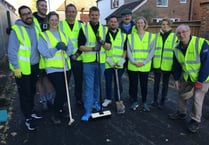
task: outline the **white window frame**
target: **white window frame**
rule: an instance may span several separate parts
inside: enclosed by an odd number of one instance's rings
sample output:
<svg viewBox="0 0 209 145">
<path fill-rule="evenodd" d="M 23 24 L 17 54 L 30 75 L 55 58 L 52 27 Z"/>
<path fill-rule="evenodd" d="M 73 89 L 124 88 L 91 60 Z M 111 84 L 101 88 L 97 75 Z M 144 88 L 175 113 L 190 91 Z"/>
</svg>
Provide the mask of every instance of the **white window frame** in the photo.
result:
<svg viewBox="0 0 209 145">
<path fill-rule="evenodd" d="M 168 7 L 168 0 L 157 0 L 156 2 L 156 6 L 159 7 Z M 161 4 L 158 3 L 162 2 L 161 3 Z M 164 3 L 165 3 L 165 4 L 164 5 Z"/>
<path fill-rule="evenodd" d="M 180 0 L 180 3 L 187 3 L 187 0 Z"/>
</svg>

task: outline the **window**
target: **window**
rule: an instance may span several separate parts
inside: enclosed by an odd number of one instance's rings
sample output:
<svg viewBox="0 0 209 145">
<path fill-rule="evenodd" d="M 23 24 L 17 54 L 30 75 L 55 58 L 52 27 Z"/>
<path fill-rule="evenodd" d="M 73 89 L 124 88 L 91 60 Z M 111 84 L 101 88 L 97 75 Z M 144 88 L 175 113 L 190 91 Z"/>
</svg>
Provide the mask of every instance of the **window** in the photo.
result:
<svg viewBox="0 0 209 145">
<path fill-rule="evenodd" d="M 180 3 L 186 3 L 186 0 L 180 0 Z"/>
<path fill-rule="evenodd" d="M 119 6 L 119 0 L 111 0 L 111 7 L 112 9 L 120 7 Z"/>
<path fill-rule="evenodd" d="M 157 0 L 157 7 L 168 7 L 168 0 Z"/>
</svg>

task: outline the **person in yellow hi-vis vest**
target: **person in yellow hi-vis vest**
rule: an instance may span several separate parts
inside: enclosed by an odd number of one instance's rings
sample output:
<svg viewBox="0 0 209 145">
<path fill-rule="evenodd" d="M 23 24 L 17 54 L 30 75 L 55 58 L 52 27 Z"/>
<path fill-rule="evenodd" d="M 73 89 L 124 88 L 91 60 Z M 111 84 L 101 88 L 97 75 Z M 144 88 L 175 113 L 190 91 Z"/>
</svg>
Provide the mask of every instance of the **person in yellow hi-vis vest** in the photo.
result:
<svg viewBox="0 0 209 145">
<path fill-rule="evenodd" d="M 73 45 L 71 41 L 61 31 L 58 31 L 59 17 L 59 15 L 55 12 L 49 12 L 48 17 L 49 26 L 49 30 L 46 31 L 41 33 L 41 35 L 40 39 L 38 43 L 38 49 L 41 55 L 43 56 L 45 64 L 45 69 L 48 77 L 52 83 L 54 88 L 55 88 L 56 93 L 53 107 L 54 109 L 54 113 L 51 119 L 52 119 L 53 123 L 56 124 L 60 124 L 61 122 L 61 117 L 62 117 L 66 114 L 63 108 L 64 105 L 66 101 L 67 96 L 65 80 L 64 73 L 62 72 L 66 71 L 67 76 L 67 82 L 69 82 L 69 78 L 71 67 L 69 55 L 71 55 L 73 49 Z"/>
<path fill-rule="evenodd" d="M 39 68 L 40 69 L 39 78 L 37 82 L 37 94 L 38 94 L 40 98 L 40 102 L 42 105 L 43 112 L 44 111 L 48 109 L 48 107 L 49 107 L 53 105 L 55 94 L 53 87 L 46 74 L 44 66 L 42 57 L 40 57 Z M 48 29 L 47 14 L 47 1 L 45 0 L 37 0 L 36 3 L 36 5 L 37 11 L 33 13 L 34 19 L 34 23 L 40 28 L 42 32 L 47 30 Z"/>
<path fill-rule="evenodd" d="M 199 130 L 201 121 L 202 114 L 202 110 L 204 98 L 209 88 L 209 66 L 208 68 L 209 61 L 209 46 L 206 39 L 197 37 L 191 35 L 191 31 L 189 26 L 185 24 L 180 24 L 176 29 L 176 33 L 179 41 L 175 46 L 174 53 L 173 72 L 175 83 L 175 87 L 179 92 L 178 99 L 178 103 L 177 112 L 169 114 L 169 118 L 174 120 L 181 119 L 186 119 L 186 115 L 188 111 L 187 108 L 187 104 L 189 99 L 193 98 L 192 106 L 190 115 L 191 119 L 188 124 L 188 130 L 193 133 L 195 133 Z"/>
<path fill-rule="evenodd" d="M 89 17 L 90 21 L 84 26 L 84 30 L 80 29 L 78 40 L 78 46 L 80 51 L 81 49 L 82 53 L 83 68 L 84 94 L 84 99 L 83 97 L 85 112 L 81 119 L 83 121 L 88 121 L 91 115 L 93 106 L 98 112 L 101 108 L 101 107 L 99 103 L 100 89 L 100 81 L 99 79 L 103 76 L 105 68 L 105 57 L 106 59 L 105 49 L 110 49 L 111 45 L 110 39 L 106 38 L 107 28 L 99 23 L 99 19 L 100 13 L 98 8 L 94 6 L 90 8 L 89 13 Z"/>
<path fill-rule="evenodd" d="M 75 87 L 74 88 L 74 97 L 75 95 L 77 105 L 83 105 L 82 97 L 83 85 L 83 66 L 81 52 L 78 48 L 78 44 L 77 40 L 78 40 L 79 31 L 83 26 L 84 25 L 82 21 L 80 21 L 76 20 L 77 13 L 77 9 L 75 5 L 73 4 L 68 4 L 65 9 L 65 15 L 66 19 L 61 21 L 59 26 L 59 30 L 66 34 L 71 41 L 72 41 L 74 48 L 72 55 L 70 56 L 71 60 L 72 73 L 73 73 Z"/>
<path fill-rule="evenodd" d="M 108 31 L 108 35 L 110 35 L 112 46 L 111 44 L 111 49 L 106 51 L 107 58 L 106 59 L 105 70 L 105 74 L 106 94 L 106 98 L 101 106 L 106 107 L 112 102 L 112 82 L 114 82 L 114 99 L 116 102 L 117 113 L 122 114 L 120 113 L 125 113 L 125 106 L 121 100 L 119 92 L 121 93 L 122 91 L 122 76 L 124 71 L 123 66 L 125 62 L 127 45 L 126 44 L 127 40 L 126 38 L 126 34 L 125 34 L 120 31 L 122 30 L 118 28 L 118 21 L 116 16 L 112 16 L 108 18 L 108 27 L 109 27 Z M 116 77 L 118 78 L 118 82 L 117 84 Z M 117 107 L 118 105 L 117 104 L 120 104 L 120 107 Z M 115 72 L 116 70 L 117 72 L 117 73 Z"/>
<path fill-rule="evenodd" d="M 42 118 L 43 117 L 37 115 L 34 111 L 34 96 L 36 92 L 36 84 L 38 77 L 37 78 L 39 71 L 39 53 L 37 48 L 37 44 L 39 37 L 39 30 L 34 23 L 31 9 L 27 6 L 22 5 L 24 6 L 19 7 L 18 11 L 21 19 L 18 19 L 12 27 L 12 30 L 9 36 L 8 51 L 8 56 L 10 67 L 10 68 L 14 73 L 19 95 L 20 103 L 21 110 L 25 118 L 25 124 L 27 128 L 27 129 L 31 131 L 36 129 L 36 126 L 34 125 L 33 118 L 38 119 Z"/>
<path fill-rule="evenodd" d="M 142 100 L 143 110 L 146 111 L 150 111 L 150 109 L 148 105 L 147 104 L 147 98 L 148 76 L 151 69 L 151 65 L 152 59 L 154 55 L 155 45 L 155 35 L 149 32 L 145 31 L 148 26 L 148 24 L 145 18 L 144 17 L 141 17 L 137 18 L 135 23 L 137 31 L 132 33 L 128 35 L 128 46 L 127 51 L 129 60 L 128 62 L 128 66 L 129 86 L 129 95 L 131 102 L 131 108 L 132 110 L 136 110 L 139 105 L 137 100 L 138 86 L 138 78 L 140 79 L 140 83 Z"/>
<path fill-rule="evenodd" d="M 169 80 L 172 70 L 174 50 L 174 46 L 176 43 L 177 39 L 176 35 L 172 31 L 171 25 L 172 23 L 169 18 L 164 18 L 161 23 L 161 27 L 160 32 L 157 33 L 156 40 L 156 46 L 154 55 L 153 60 L 153 65 L 152 65 L 154 76 L 154 94 L 153 101 L 151 104 L 152 106 L 157 107 L 161 110 L 164 105 L 164 101 L 165 102 L 168 90 L 168 86 Z M 158 97 L 160 89 L 161 75 L 162 77 L 162 88 L 160 100 L 158 102 Z"/>
</svg>

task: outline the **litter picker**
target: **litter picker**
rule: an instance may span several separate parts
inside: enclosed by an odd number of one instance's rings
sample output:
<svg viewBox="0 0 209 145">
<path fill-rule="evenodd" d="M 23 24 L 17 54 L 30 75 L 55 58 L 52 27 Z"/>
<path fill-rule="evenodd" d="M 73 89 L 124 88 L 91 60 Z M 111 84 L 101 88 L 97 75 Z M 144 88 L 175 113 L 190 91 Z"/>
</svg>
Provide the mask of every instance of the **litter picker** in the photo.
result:
<svg viewBox="0 0 209 145">
<path fill-rule="evenodd" d="M 72 117 L 71 106 L 69 92 L 68 84 L 66 72 L 65 60 L 64 56 L 64 52 L 62 49 L 62 59 L 64 66 L 64 75 L 66 90 L 67 96 L 67 100 L 69 113 L 69 117 L 70 119 L 68 125 L 71 125 L 74 121 L 74 119 Z"/>
<path fill-rule="evenodd" d="M 115 78 L 117 90 L 118 96 L 118 101 L 116 101 L 116 109 L 118 114 L 122 114 L 125 113 L 125 104 L 124 106 L 123 101 L 121 101 L 120 89 L 118 75 L 118 69 L 116 68 L 114 68 L 115 74 Z"/>
<path fill-rule="evenodd" d="M 100 97 L 100 108 L 99 112 L 93 113 L 92 112 L 91 117 L 92 119 L 104 117 L 111 116 L 111 111 L 109 110 L 103 110 L 102 105 L 102 87 L 101 78 L 102 76 L 101 75 L 100 60 L 100 51 L 97 51 L 97 55 L 96 53 L 97 57 L 98 63 L 98 72 L 99 80 L 100 94 L 99 93 Z"/>
</svg>

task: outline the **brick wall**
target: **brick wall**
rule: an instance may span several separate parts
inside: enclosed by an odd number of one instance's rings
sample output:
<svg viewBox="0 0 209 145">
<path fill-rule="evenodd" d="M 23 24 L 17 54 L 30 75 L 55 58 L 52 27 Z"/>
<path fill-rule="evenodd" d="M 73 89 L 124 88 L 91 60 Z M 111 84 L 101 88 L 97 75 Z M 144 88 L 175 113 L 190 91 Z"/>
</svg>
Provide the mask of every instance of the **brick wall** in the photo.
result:
<svg viewBox="0 0 209 145">
<path fill-rule="evenodd" d="M 200 12 L 200 16 L 201 26 L 199 32 L 201 37 L 203 37 L 209 40 L 209 2 L 201 2 L 200 5 L 201 10 Z"/>
</svg>

